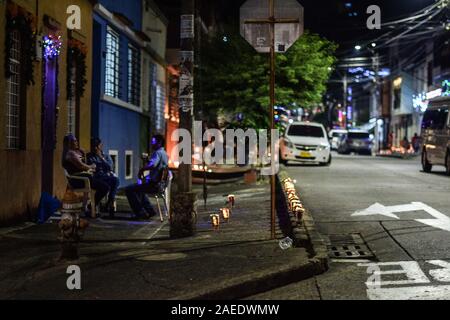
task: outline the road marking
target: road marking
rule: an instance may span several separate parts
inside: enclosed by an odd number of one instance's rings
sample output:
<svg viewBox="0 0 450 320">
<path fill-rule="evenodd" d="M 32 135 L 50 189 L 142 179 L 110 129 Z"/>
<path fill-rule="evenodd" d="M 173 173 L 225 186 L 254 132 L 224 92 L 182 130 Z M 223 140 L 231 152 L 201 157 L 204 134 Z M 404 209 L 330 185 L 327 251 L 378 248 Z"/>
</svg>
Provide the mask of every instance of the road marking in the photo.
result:
<svg viewBox="0 0 450 320">
<path fill-rule="evenodd" d="M 357 264 L 358 266 L 367 267 L 367 273 L 371 274 L 366 283 L 368 288 L 381 288 L 382 286 L 397 285 L 429 284 L 430 282 L 426 275 L 421 269 L 418 263 L 414 261 L 403 261 L 399 262 L 370 263 Z M 383 281 L 381 277 L 387 275 L 403 275 L 407 278 L 404 280 L 395 280 Z M 392 269 L 381 271 L 382 267 L 391 267 L 394 266 L 399 266 L 401 269 Z"/>
<path fill-rule="evenodd" d="M 370 300 L 450 300 L 450 286 L 420 286 L 418 287 L 398 288 L 376 289 L 371 289 L 367 290 L 367 295 Z"/>
<path fill-rule="evenodd" d="M 369 263 L 361 263 L 357 266 L 367 267 L 367 272 L 370 276 L 366 282 L 367 290 L 367 297 L 372 300 L 450 300 L 450 285 L 432 285 L 430 280 L 416 261 L 401 261 L 397 262 Z M 442 267 L 439 269 L 432 269 L 428 272 L 434 280 L 441 283 L 446 283 L 450 282 L 450 263 L 442 260 L 430 260 L 425 262 L 434 266 Z M 388 280 L 382 280 L 382 276 L 389 276 Z M 396 265 L 400 268 L 391 268 Z M 388 268 L 388 270 L 381 270 L 384 268 Z M 394 274 L 397 279 L 393 278 Z"/>
<path fill-rule="evenodd" d="M 429 206 L 421 202 L 413 202 L 410 204 L 391 206 L 385 206 L 379 203 L 375 203 L 375 204 L 363 210 L 354 212 L 352 215 L 353 217 L 358 216 L 364 216 L 381 215 L 392 218 L 401 219 L 394 213 L 399 213 L 419 211 L 425 211 L 436 219 L 415 219 L 414 221 L 439 229 L 450 232 L 450 218 L 444 214 Z"/>
</svg>

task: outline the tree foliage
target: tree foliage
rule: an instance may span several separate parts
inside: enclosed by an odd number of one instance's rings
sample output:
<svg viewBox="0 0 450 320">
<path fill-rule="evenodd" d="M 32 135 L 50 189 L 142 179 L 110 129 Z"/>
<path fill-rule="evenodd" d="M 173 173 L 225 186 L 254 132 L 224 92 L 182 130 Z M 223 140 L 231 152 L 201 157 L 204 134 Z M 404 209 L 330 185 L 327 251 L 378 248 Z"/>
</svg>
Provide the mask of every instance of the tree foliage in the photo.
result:
<svg viewBox="0 0 450 320">
<path fill-rule="evenodd" d="M 228 32 L 225 39 L 223 33 L 201 43 L 200 50 L 200 60 L 197 64 L 196 75 L 196 109 L 201 110 L 202 116 L 211 119 L 221 114 L 236 115 L 240 113 L 244 116 L 242 121 L 235 121 L 231 126 L 250 128 L 266 128 L 269 123 L 269 56 L 265 54 L 258 54 L 237 32 Z M 284 54 L 276 54 L 276 104 L 288 107 L 295 105 L 308 109 L 322 101 L 322 96 L 326 89 L 326 84 L 331 72 L 331 68 L 335 62 L 334 53 L 337 46 L 331 42 L 313 33 L 307 32 Z"/>
</svg>

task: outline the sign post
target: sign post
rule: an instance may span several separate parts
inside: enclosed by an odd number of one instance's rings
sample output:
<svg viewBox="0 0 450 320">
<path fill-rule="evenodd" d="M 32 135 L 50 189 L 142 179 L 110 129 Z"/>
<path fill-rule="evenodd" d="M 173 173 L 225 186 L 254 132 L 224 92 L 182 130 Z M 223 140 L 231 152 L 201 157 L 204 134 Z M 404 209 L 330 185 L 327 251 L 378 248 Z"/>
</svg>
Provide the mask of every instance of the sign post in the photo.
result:
<svg viewBox="0 0 450 320">
<path fill-rule="evenodd" d="M 195 9 L 195 0 L 183 0 L 180 21 L 180 62 L 179 95 L 179 105 L 180 119 L 179 128 L 192 133 L 193 123 L 194 91 L 194 59 L 195 21 L 194 17 Z M 196 195 L 192 190 L 192 167 L 190 163 L 181 163 L 179 166 L 177 180 L 178 189 L 171 202 L 170 234 L 171 238 L 179 238 L 192 236 L 196 231 L 196 203 Z"/>
<path fill-rule="evenodd" d="M 303 7 L 295 0 L 248 0 L 242 6 L 240 12 L 241 35 L 260 53 L 270 53 L 270 125 L 272 130 L 275 129 L 274 115 L 275 99 L 275 56 L 276 52 L 282 53 L 287 51 L 303 33 Z M 276 204 L 275 193 L 275 174 L 271 174 L 271 239 L 275 239 Z M 274 150 L 271 150 L 271 158 L 275 159 Z M 270 144 L 272 147 L 273 143 L 271 140 Z"/>
</svg>

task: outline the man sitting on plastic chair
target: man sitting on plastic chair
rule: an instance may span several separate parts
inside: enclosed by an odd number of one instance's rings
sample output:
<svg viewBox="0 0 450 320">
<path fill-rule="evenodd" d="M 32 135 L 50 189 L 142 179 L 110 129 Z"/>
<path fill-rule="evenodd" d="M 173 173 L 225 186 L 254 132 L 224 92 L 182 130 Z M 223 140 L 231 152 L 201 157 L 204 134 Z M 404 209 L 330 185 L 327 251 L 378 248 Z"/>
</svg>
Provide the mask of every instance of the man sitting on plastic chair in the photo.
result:
<svg viewBox="0 0 450 320">
<path fill-rule="evenodd" d="M 168 167 L 168 157 L 164 149 L 164 137 L 161 135 L 156 135 L 152 137 L 152 145 L 153 153 L 147 165 L 140 169 L 138 175 L 139 183 L 128 186 L 125 190 L 126 195 L 131 208 L 137 219 L 149 219 L 157 214 L 150 202 L 146 194 L 155 194 L 160 192 L 160 184 L 163 170 Z M 150 172 L 149 176 L 143 177 L 146 171 Z"/>
</svg>

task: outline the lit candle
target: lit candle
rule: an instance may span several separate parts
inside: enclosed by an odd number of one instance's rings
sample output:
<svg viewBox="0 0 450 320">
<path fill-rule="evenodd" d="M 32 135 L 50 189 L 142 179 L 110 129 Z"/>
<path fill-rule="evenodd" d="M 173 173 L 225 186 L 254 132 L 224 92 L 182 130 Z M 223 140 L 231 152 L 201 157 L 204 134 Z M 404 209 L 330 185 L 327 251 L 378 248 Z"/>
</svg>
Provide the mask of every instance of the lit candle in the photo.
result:
<svg viewBox="0 0 450 320">
<path fill-rule="evenodd" d="M 228 203 L 231 204 L 231 207 L 234 207 L 235 203 L 235 196 L 231 194 L 232 195 L 228 195 Z"/>
<path fill-rule="evenodd" d="M 220 221 L 220 215 L 216 214 L 211 214 L 210 216 L 212 225 L 213 225 L 214 230 L 218 230 L 219 229 Z"/>
<path fill-rule="evenodd" d="M 295 199 L 296 201 L 298 199 L 297 195 L 293 193 L 292 193 L 288 195 L 288 200 L 290 201 Z"/>
<path fill-rule="evenodd" d="M 229 208 L 221 208 L 220 210 L 222 214 L 222 216 L 225 222 L 229 222 L 228 221 L 230 218 L 230 213 L 231 213 Z"/>
<path fill-rule="evenodd" d="M 304 212 L 304 208 L 300 205 L 296 204 L 298 205 L 295 205 L 292 207 L 294 212 L 299 212 L 303 213 Z"/>
<path fill-rule="evenodd" d="M 290 202 L 291 208 L 292 208 L 296 205 L 301 206 L 301 204 L 300 200 L 296 199 L 291 201 Z"/>
</svg>

